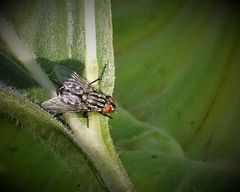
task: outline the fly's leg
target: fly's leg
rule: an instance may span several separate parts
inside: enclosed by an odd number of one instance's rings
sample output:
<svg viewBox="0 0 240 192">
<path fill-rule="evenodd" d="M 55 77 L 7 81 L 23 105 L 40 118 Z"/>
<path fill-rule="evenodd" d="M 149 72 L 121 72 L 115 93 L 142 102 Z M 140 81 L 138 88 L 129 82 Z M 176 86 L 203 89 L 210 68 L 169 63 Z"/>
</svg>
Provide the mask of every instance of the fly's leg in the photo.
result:
<svg viewBox="0 0 240 192">
<path fill-rule="evenodd" d="M 106 68 L 107 65 L 105 63 L 105 65 L 100 76 L 95 80 L 89 83 L 90 84 L 92 84 L 98 81 L 102 80 L 102 77 Z"/>
<path fill-rule="evenodd" d="M 105 113 L 100 113 L 103 115 L 111 119 L 114 119 L 112 117 Z"/>
<path fill-rule="evenodd" d="M 62 124 L 68 127 L 67 123 L 66 122 L 63 117 L 62 118 L 63 113 L 55 113 L 53 114 L 52 114 L 54 118 L 61 122 Z"/>
<path fill-rule="evenodd" d="M 54 118 L 58 118 L 64 114 L 62 113 L 56 113 L 52 114 Z"/>
<path fill-rule="evenodd" d="M 83 117 L 86 118 L 87 118 L 87 128 L 89 128 L 89 123 L 88 112 L 83 112 Z"/>
</svg>

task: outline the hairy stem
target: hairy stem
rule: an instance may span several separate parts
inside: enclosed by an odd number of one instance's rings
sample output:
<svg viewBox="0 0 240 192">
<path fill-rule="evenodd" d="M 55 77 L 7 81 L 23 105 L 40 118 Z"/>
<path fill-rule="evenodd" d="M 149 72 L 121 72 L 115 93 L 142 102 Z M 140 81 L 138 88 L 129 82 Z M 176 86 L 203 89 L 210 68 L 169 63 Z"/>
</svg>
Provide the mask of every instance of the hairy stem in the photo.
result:
<svg viewBox="0 0 240 192">
<path fill-rule="evenodd" d="M 102 124 L 99 118 L 105 118 L 105 122 L 107 121 L 105 117 L 100 117 L 99 114 L 91 113 L 89 115 L 89 127 L 83 126 L 79 120 L 75 115 L 71 114 L 66 114 L 65 117 L 68 123 L 72 129 L 75 137 L 77 141 L 83 150 L 91 160 L 93 164 L 98 171 L 105 186 L 109 191 L 133 191 L 133 186 L 128 177 L 126 172 L 117 156 L 116 152 L 113 145 L 110 145 L 111 149 L 109 151 L 109 146 L 106 146 L 101 130 L 101 126 L 105 126 L 104 129 L 108 129 L 107 124 L 103 122 Z M 84 3 L 85 16 L 86 46 L 86 64 L 85 62 L 86 70 L 86 76 L 88 81 L 90 82 L 98 78 L 99 70 L 99 65 L 97 59 L 97 49 L 96 32 L 95 15 L 95 11 L 94 0 L 86 0 Z"/>
</svg>

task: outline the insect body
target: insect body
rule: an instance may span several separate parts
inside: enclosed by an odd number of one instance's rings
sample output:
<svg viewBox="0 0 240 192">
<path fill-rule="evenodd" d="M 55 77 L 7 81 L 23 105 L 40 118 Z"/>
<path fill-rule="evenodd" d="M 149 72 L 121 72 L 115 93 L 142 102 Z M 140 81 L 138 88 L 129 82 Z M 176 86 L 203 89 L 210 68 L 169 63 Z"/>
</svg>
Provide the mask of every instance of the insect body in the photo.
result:
<svg viewBox="0 0 240 192">
<path fill-rule="evenodd" d="M 112 97 L 104 94 L 94 89 L 94 88 L 91 84 L 101 79 L 104 72 L 106 66 L 105 66 L 101 75 L 99 78 L 90 83 L 83 79 L 75 72 L 70 72 L 70 77 L 65 80 L 62 85 L 57 91 L 57 96 L 54 97 L 42 103 L 42 107 L 46 110 L 53 113 L 74 112 L 81 112 L 85 113 L 90 112 L 96 112 L 100 113 L 105 116 L 111 117 L 107 114 L 115 111 L 115 105 Z"/>
</svg>

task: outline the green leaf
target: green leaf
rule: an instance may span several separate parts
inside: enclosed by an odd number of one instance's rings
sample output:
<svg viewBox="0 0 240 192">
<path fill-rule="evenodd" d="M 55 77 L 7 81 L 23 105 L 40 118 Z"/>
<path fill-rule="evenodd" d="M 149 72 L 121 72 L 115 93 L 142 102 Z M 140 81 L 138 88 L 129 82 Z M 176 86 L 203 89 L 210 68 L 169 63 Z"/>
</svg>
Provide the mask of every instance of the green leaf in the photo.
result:
<svg viewBox="0 0 240 192">
<path fill-rule="evenodd" d="M 135 151 L 131 152 L 125 152 L 121 154 L 121 158 L 129 171 L 130 176 L 133 178 L 133 182 L 139 184 L 135 186 L 137 191 L 146 191 L 147 188 L 149 192 L 158 190 L 167 191 L 234 191 L 237 189 L 235 187 L 237 183 L 237 173 L 233 170 L 237 168 L 237 167 L 227 164 L 222 164 L 216 165 L 205 163 L 198 161 L 194 161 L 187 159 L 182 159 L 174 157 L 170 155 L 164 154 L 153 155 L 153 152 L 139 151 Z M 139 174 L 139 168 L 142 171 Z"/>
<path fill-rule="evenodd" d="M 29 101 L 23 96 L 18 93 L 8 89 L 1 87 L 0 92 L 1 102 L 0 100 L 1 127 L 0 131 L 1 135 L 1 163 L 3 169 L 0 173 L 1 178 L 3 178 L 2 183 L 7 190 L 11 189 L 11 181 L 13 178 L 16 183 L 12 188 L 16 190 L 18 186 L 25 190 L 37 190 L 40 188 L 44 189 L 48 191 L 64 188 L 67 190 L 72 189 L 76 189 L 80 182 L 81 189 L 87 189 L 89 183 L 94 183 L 97 190 L 100 189 L 82 154 L 81 150 L 72 140 L 72 133 L 59 122 L 51 117 L 48 113 Z M 17 179 L 21 172 L 21 180 Z M 33 185 L 27 185 L 28 181 Z M 50 176 L 56 179 L 51 180 Z M 55 183 L 59 180 L 60 184 Z M 57 176 L 55 172 L 59 174 Z M 80 180 L 79 178 L 85 178 Z"/>
</svg>

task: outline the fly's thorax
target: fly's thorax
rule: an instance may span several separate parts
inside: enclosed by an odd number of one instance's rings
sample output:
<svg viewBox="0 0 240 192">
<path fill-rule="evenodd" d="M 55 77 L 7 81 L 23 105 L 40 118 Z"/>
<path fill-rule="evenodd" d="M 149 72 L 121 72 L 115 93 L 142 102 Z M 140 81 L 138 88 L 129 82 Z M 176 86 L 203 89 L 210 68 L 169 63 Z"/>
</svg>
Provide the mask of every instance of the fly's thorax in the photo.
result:
<svg viewBox="0 0 240 192">
<path fill-rule="evenodd" d="M 113 101 L 113 98 L 110 96 L 94 91 L 95 92 L 90 92 L 88 95 L 87 101 L 87 105 L 88 105 L 90 110 L 96 111 L 104 114 L 113 112 L 115 109 L 115 105 Z"/>
<path fill-rule="evenodd" d="M 98 112 L 102 112 L 105 105 L 107 101 L 106 100 L 106 96 L 104 94 L 96 92 L 90 92 L 88 95 L 86 102 L 90 109 Z"/>
</svg>

